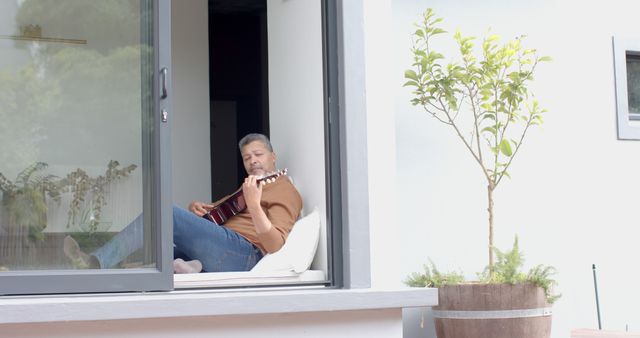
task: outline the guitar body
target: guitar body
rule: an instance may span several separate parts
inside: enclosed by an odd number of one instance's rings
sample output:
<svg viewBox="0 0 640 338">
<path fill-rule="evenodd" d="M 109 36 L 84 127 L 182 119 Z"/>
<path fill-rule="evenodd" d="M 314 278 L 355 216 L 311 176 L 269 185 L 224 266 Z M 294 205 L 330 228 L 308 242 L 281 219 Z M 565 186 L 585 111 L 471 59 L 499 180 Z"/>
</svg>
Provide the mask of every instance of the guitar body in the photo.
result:
<svg viewBox="0 0 640 338">
<path fill-rule="evenodd" d="M 210 211 L 203 216 L 203 218 L 207 219 L 219 225 L 223 224 L 230 218 L 246 209 L 246 204 L 241 188 L 233 194 L 229 196 Z M 257 180 L 258 185 L 263 182 L 268 183 L 274 182 L 278 177 L 287 174 L 287 169 L 285 169 L 275 172 Z"/>
<path fill-rule="evenodd" d="M 246 204 L 243 197 L 242 190 L 239 190 L 214 208 L 208 213 L 204 215 L 204 217 L 220 225 L 224 224 L 229 218 L 241 212 L 246 208 Z"/>
</svg>

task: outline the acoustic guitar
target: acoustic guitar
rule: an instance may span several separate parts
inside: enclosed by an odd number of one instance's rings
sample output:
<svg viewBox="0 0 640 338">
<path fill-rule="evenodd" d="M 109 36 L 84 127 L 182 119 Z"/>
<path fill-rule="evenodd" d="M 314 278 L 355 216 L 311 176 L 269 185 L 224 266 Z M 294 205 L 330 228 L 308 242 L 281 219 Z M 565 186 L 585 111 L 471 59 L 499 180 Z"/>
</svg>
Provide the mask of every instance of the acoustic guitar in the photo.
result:
<svg viewBox="0 0 640 338">
<path fill-rule="evenodd" d="M 234 193 L 223 200 L 207 213 L 203 215 L 203 217 L 219 225 L 223 224 L 231 217 L 243 211 L 246 207 L 246 203 L 243 196 L 242 187 Z M 286 168 L 267 175 L 257 180 L 257 184 L 264 182 L 267 184 L 275 181 L 280 176 L 287 175 L 287 170 Z"/>
</svg>

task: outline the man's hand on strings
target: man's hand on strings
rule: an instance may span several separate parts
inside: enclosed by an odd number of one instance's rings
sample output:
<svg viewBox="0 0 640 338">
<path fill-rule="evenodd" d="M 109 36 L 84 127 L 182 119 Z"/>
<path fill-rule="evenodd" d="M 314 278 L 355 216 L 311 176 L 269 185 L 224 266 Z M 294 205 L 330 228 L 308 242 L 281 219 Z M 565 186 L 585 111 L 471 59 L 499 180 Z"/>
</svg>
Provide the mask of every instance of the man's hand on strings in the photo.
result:
<svg viewBox="0 0 640 338">
<path fill-rule="evenodd" d="M 258 180 L 257 176 L 249 175 L 245 180 L 242 186 L 243 195 L 246 203 L 247 207 L 250 211 L 260 207 L 260 203 L 262 192 L 262 188 L 264 184 L 264 181 L 257 184 Z"/>
<path fill-rule="evenodd" d="M 198 201 L 192 201 L 189 205 L 188 210 L 196 215 L 200 217 L 207 213 L 214 208 L 213 204 L 206 203 Z"/>
</svg>

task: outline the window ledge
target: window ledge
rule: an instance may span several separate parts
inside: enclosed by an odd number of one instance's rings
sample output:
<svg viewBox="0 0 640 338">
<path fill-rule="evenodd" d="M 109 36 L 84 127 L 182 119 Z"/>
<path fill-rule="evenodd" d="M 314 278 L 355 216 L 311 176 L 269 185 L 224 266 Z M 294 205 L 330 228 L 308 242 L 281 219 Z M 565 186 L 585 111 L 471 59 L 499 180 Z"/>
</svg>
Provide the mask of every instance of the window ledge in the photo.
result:
<svg viewBox="0 0 640 338">
<path fill-rule="evenodd" d="M 355 289 L 317 289 L 241 291 L 236 290 L 224 292 L 207 290 L 203 291 L 180 291 L 132 294 L 106 294 L 96 295 L 0 297 L 0 324 L 70 321 L 105 320 L 198 316 L 210 316 L 332 311 L 381 309 L 430 306 L 437 306 L 438 294 L 435 288 L 406 288 L 393 290 Z"/>
</svg>

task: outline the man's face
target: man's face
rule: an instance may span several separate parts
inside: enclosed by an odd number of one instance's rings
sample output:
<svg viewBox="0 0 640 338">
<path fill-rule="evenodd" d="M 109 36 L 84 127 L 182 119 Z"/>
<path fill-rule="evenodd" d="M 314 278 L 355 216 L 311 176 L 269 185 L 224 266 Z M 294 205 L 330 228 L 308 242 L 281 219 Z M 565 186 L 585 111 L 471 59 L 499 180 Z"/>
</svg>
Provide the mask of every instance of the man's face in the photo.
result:
<svg viewBox="0 0 640 338">
<path fill-rule="evenodd" d="M 249 175 L 262 176 L 275 171 L 276 154 L 272 152 L 260 141 L 253 141 L 243 147 L 241 153 L 245 169 Z"/>
</svg>

